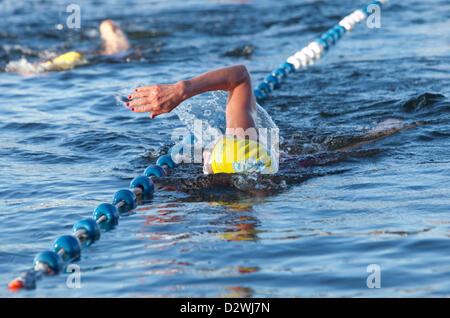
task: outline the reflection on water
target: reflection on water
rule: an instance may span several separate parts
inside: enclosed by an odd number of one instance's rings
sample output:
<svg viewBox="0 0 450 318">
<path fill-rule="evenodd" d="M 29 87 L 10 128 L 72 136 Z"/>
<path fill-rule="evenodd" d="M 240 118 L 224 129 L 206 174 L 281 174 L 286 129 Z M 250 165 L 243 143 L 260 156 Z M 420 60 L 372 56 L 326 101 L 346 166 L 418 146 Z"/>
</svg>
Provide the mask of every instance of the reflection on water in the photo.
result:
<svg viewBox="0 0 450 318">
<path fill-rule="evenodd" d="M 151 248 L 163 253 L 170 247 L 179 246 L 179 253 L 176 259 L 156 259 L 147 264 L 149 268 L 145 270 L 144 275 L 168 276 L 188 274 L 194 272 L 206 274 L 216 277 L 221 277 L 216 268 L 204 267 L 197 268 L 195 263 L 183 261 L 183 253 L 189 253 L 198 243 L 198 236 L 210 233 L 199 233 L 197 226 L 189 226 L 189 219 L 180 215 L 178 211 L 183 208 L 182 204 L 171 203 L 167 204 L 150 205 L 140 208 L 136 211 L 141 218 L 141 232 L 137 236 L 143 240 L 149 239 L 152 243 L 143 243 L 144 248 Z M 259 222 L 256 217 L 252 216 L 253 208 L 250 203 L 224 202 L 210 202 L 211 207 L 223 209 L 227 212 L 212 222 L 205 220 L 209 226 L 205 232 L 209 232 L 211 228 L 217 229 L 216 236 L 226 241 L 257 241 L 258 227 Z M 223 288 L 226 292 L 221 294 L 220 297 L 232 298 L 237 297 L 250 297 L 254 294 L 252 289 L 244 286 L 230 286 Z M 257 266 L 247 266 L 243 265 L 233 266 L 230 270 L 229 275 L 237 277 L 258 272 L 261 269 Z M 157 230 L 158 228 L 179 224 L 183 230 L 178 233 Z M 145 279 L 139 281 L 144 284 L 148 282 Z"/>
<path fill-rule="evenodd" d="M 256 218 L 252 216 L 253 209 L 252 205 L 244 203 L 211 202 L 212 206 L 221 206 L 230 212 L 230 216 L 226 217 L 223 223 L 224 227 L 224 231 L 218 235 L 225 240 L 232 241 L 255 241 L 258 239 L 257 235 L 259 231 L 257 228 L 259 222 Z"/>
</svg>

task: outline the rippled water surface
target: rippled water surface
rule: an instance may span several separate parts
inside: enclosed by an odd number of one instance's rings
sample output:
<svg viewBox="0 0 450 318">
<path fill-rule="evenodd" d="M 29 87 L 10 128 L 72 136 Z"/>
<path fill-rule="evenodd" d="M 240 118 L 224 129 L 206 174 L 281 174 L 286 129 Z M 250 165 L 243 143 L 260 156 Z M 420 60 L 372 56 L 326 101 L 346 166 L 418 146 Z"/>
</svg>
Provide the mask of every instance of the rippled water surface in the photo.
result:
<svg viewBox="0 0 450 318">
<path fill-rule="evenodd" d="M 357 296 L 370 297 L 450 296 L 450 161 L 449 157 L 450 89 L 450 5 L 444 0 L 416 1 L 392 1 L 381 10 L 381 29 L 370 29 L 364 24 L 359 25 L 313 66 L 288 78 L 279 89 L 261 104 L 281 130 L 283 152 L 316 160 L 315 164 L 290 167 L 287 163 L 275 177 L 252 181 L 282 185 L 264 194 L 221 188 L 210 194 L 191 186 L 191 182 L 202 174 L 199 165 L 185 165 L 159 186 L 152 201 L 140 206 L 134 213 L 121 217 L 118 228 L 102 234 L 101 240 L 83 250 L 79 265 L 82 271 L 82 289 L 66 288 L 67 274 L 41 279 L 34 291 L 9 292 L 6 285 L 22 271 L 29 268 L 36 253 L 48 249 L 58 236 L 69 233 L 74 222 L 90 216 L 97 204 L 111 201 L 114 191 L 123 188 L 172 145 L 171 130 L 184 126 L 174 112 L 151 120 L 144 114 L 130 113 L 120 101 L 138 85 L 175 82 L 214 68 L 241 63 L 248 67 L 255 85 L 287 58 L 367 1 L 210 1 L 79 1 L 82 19 L 79 31 L 65 28 L 67 1 L 4 1 L 0 2 L 0 67 L 3 71 L 10 62 L 30 63 L 71 49 L 88 52 L 90 64 L 71 70 L 27 75 L 1 71 L 0 76 L 0 233 L 0 288 L 2 297 L 144 296 L 165 297 L 191 296 L 204 297 L 226 296 L 259 297 Z M 135 54 L 127 59 L 99 58 L 99 23 L 108 17 L 120 23 L 130 39 Z M 417 126 L 370 142 L 363 135 L 388 118 Z M 381 289 L 366 288 L 367 266 L 374 263 L 381 267 Z M 218 103 L 211 95 L 202 95 L 190 103 L 193 108 Z M 337 157 L 336 149 L 354 147 L 346 156 Z"/>
</svg>

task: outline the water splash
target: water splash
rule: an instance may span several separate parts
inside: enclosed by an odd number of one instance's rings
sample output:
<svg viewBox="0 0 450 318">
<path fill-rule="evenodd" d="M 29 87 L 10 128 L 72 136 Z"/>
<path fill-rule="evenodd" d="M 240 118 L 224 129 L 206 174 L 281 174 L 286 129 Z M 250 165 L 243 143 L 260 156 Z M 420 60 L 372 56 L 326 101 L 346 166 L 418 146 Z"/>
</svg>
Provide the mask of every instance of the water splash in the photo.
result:
<svg viewBox="0 0 450 318">
<path fill-rule="evenodd" d="M 6 72 L 11 72 L 18 73 L 24 75 L 31 75 L 40 73 L 45 72 L 45 67 L 41 64 L 31 63 L 25 58 L 23 56 L 20 60 L 14 61 L 9 62 L 6 66 L 5 69 Z"/>
<path fill-rule="evenodd" d="M 202 141 L 203 148 L 210 148 L 215 141 L 225 133 L 226 123 L 226 113 L 225 113 L 228 94 L 223 91 L 216 91 L 198 96 L 197 96 L 180 105 L 174 110 L 180 120 L 197 139 Z M 271 117 L 260 105 L 256 104 L 257 108 L 257 128 L 264 128 L 276 130 L 278 131 L 278 127 L 274 122 Z M 274 155 L 278 155 L 278 143 L 270 142 L 268 147 Z M 196 129 L 195 124 L 201 122 L 202 129 Z M 278 138 L 278 136 L 270 136 L 270 130 L 268 138 L 272 141 L 271 137 Z"/>
</svg>

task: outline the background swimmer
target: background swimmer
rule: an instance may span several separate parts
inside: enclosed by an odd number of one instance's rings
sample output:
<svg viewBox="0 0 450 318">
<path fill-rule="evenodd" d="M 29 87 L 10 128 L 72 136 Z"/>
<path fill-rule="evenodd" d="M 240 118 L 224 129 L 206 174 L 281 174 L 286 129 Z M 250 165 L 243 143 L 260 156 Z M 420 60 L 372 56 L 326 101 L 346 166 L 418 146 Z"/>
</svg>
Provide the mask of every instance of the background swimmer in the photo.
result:
<svg viewBox="0 0 450 318">
<path fill-rule="evenodd" d="M 92 53 L 87 52 L 83 53 L 75 51 L 70 51 L 48 60 L 29 63 L 28 67 L 23 68 L 23 60 L 11 62 L 6 66 L 5 71 L 10 72 L 16 72 L 24 74 L 33 73 L 37 73 L 49 71 L 57 71 L 69 69 L 79 66 L 84 65 L 88 63 L 86 56 L 90 55 L 93 56 L 99 55 L 104 56 L 113 56 L 118 54 L 125 53 L 131 48 L 127 36 L 115 22 L 111 20 L 104 20 L 100 25 L 99 29 L 102 41 L 100 52 Z"/>
<path fill-rule="evenodd" d="M 102 43 L 103 50 L 101 51 L 101 55 L 112 55 L 124 52 L 130 49 L 130 45 L 126 35 L 121 29 L 114 21 L 110 20 L 104 20 L 101 24 L 99 28 L 103 42 Z"/>
</svg>

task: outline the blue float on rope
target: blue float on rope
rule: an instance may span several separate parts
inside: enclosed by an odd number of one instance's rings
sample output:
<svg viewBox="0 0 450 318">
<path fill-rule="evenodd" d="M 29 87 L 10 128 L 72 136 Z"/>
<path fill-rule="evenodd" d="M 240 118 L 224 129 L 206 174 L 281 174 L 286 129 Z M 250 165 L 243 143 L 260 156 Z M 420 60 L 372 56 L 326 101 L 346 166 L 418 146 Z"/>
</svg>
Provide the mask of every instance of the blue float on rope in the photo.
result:
<svg viewBox="0 0 450 318">
<path fill-rule="evenodd" d="M 318 39 L 323 41 L 326 42 L 327 47 L 329 48 L 334 44 L 333 40 L 334 42 L 334 37 L 327 33 L 323 33 L 325 34 L 322 34 L 320 38 Z"/>
<path fill-rule="evenodd" d="M 327 50 L 329 49 L 329 45 L 328 43 L 325 39 L 321 38 L 319 38 L 316 42 L 320 44 L 325 49 L 323 50 Z"/>
<path fill-rule="evenodd" d="M 171 157 L 171 155 L 167 154 L 166 155 L 160 156 L 157 161 L 156 164 L 162 167 L 165 165 L 172 169 L 176 167 L 177 166 L 174 162 Z"/>
<path fill-rule="evenodd" d="M 334 34 L 336 40 L 339 40 L 341 37 L 341 32 L 336 26 L 334 27 L 329 31 L 333 34 Z"/>
<path fill-rule="evenodd" d="M 255 89 L 253 92 L 256 98 L 257 99 L 259 100 L 265 98 L 266 96 L 266 94 L 262 91 L 259 89 Z"/>
<path fill-rule="evenodd" d="M 123 189 L 125 190 L 120 190 L 115 193 L 113 199 L 112 203 L 115 207 L 116 206 L 121 202 L 124 204 L 116 209 L 121 213 L 125 213 L 131 211 L 135 209 L 137 205 L 137 201 L 136 196 L 133 192 L 127 189 Z"/>
<path fill-rule="evenodd" d="M 287 73 L 294 72 L 295 70 L 294 66 L 291 63 L 285 62 L 281 65 L 281 69 L 282 67 Z"/>
<path fill-rule="evenodd" d="M 345 28 L 344 27 L 340 25 L 336 25 L 334 28 L 340 32 L 340 35 L 341 37 L 347 32 Z"/>
<path fill-rule="evenodd" d="M 99 226 L 103 229 L 107 230 L 111 229 L 117 225 L 119 217 L 119 213 L 117 209 L 114 205 L 106 203 L 102 203 L 94 210 L 93 215 L 93 219 L 97 222 L 103 216 L 105 216 L 105 221 L 99 223 Z"/>
<path fill-rule="evenodd" d="M 329 30 L 325 33 L 327 38 L 328 37 L 331 41 L 332 46 L 333 45 L 336 44 L 337 40 L 338 40 L 338 36 L 336 32 L 335 33 L 334 29 L 331 29 Z"/>
<path fill-rule="evenodd" d="M 53 251 L 59 254 L 62 249 L 63 253 L 60 254 L 63 261 L 67 261 L 76 260 L 80 258 L 81 252 L 81 245 L 79 239 L 71 235 L 63 235 L 55 240 L 53 244 Z"/>
<path fill-rule="evenodd" d="M 150 177 L 154 176 L 159 178 L 161 177 L 165 177 L 167 174 L 164 168 L 160 167 L 162 166 L 151 164 L 153 165 L 148 166 L 144 172 L 144 175 L 150 178 Z"/>
<path fill-rule="evenodd" d="M 136 188 L 141 188 L 143 196 L 147 196 L 152 195 L 154 191 L 154 187 L 153 182 L 149 177 L 145 176 L 139 176 L 135 178 L 130 182 L 130 187 L 131 189 Z"/>
<path fill-rule="evenodd" d="M 335 41 L 336 44 L 337 40 L 339 40 L 341 35 L 340 36 L 340 31 L 336 30 L 334 26 L 333 28 L 329 29 L 328 32 L 332 37 L 333 35 L 333 37 Z"/>
<path fill-rule="evenodd" d="M 272 90 L 271 86 L 267 83 L 266 82 L 262 82 L 258 85 L 258 89 L 265 93 L 266 94 L 270 93 Z"/>
<path fill-rule="evenodd" d="M 53 275 L 57 274 L 61 271 L 62 267 L 62 260 L 60 256 L 56 253 L 52 251 L 45 251 L 36 255 L 33 261 L 33 269 L 36 271 L 40 264 L 44 264 L 47 268 L 47 269 L 44 273 L 44 274 L 49 275 Z"/>
<path fill-rule="evenodd" d="M 75 223 L 72 229 L 72 232 L 75 233 L 80 230 L 84 230 L 85 234 L 80 238 L 82 245 L 86 246 L 90 245 L 94 242 L 100 238 L 101 234 L 100 228 L 98 224 L 92 219 L 85 219 Z"/>
<path fill-rule="evenodd" d="M 277 69 L 272 72 L 272 75 L 276 77 L 278 77 L 278 79 L 280 79 L 286 77 L 287 75 L 286 71 L 282 68 L 281 67 Z"/>
<path fill-rule="evenodd" d="M 265 82 L 271 86 L 272 90 L 278 88 L 280 86 L 280 82 L 278 78 L 276 76 L 270 75 L 266 77 Z"/>
</svg>

